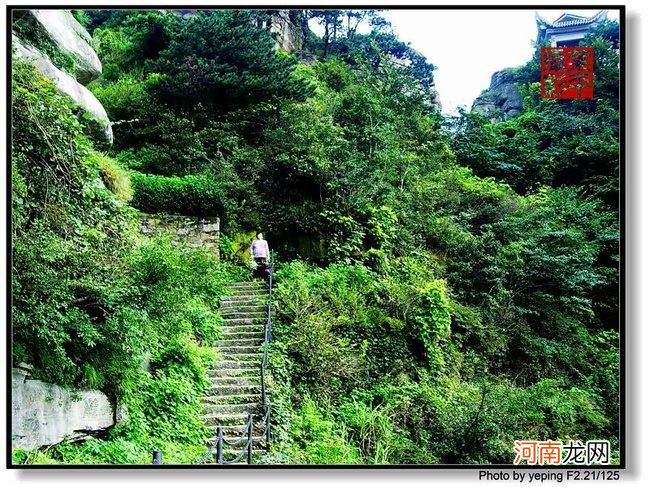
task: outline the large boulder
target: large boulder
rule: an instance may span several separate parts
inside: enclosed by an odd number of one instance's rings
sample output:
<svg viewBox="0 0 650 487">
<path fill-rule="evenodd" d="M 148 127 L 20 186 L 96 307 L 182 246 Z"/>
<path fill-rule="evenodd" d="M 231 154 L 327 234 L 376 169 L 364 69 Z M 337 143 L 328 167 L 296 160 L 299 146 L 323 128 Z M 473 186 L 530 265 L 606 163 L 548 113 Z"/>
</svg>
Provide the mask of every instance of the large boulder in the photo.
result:
<svg viewBox="0 0 650 487">
<path fill-rule="evenodd" d="M 510 119 L 522 113 L 523 109 L 523 102 L 518 87 L 518 82 L 516 74 L 511 70 L 506 69 L 493 74 L 491 80 L 490 87 L 481 94 L 474 102 L 472 106 L 472 111 L 480 113 L 494 121 L 500 121 Z"/>
<path fill-rule="evenodd" d="M 69 74 L 55 66 L 47 56 L 32 46 L 23 42 L 14 35 L 12 38 L 12 45 L 17 56 L 31 62 L 43 75 L 52 80 L 57 90 L 71 99 L 90 115 L 96 121 L 100 128 L 106 142 L 112 143 L 113 139 L 113 135 L 110 121 L 104 108 L 94 95 L 85 87 Z"/>
<path fill-rule="evenodd" d="M 15 367 L 12 371 L 12 447 L 29 450 L 42 446 L 56 444 L 64 440 L 84 437 L 90 434 L 103 431 L 114 424 L 114 414 L 112 406 L 106 395 L 96 390 L 83 390 L 71 391 L 56 385 L 30 379 L 28 370 Z"/>
<path fill-rule="evenodd" d="M 74 61 L 74 75 L 80 83 L 85 84 L 100 76 L 102 69 L 101 63 L 95 51 L 91 46 L 92 39 L 88 32 L 73 16 L 69 10 L 47 9 L 49 10 L 28 10 L 30 14 L 36 22 L 36 26 L 47 38 L 57 50 L 72 57 Z"/>
</svg>

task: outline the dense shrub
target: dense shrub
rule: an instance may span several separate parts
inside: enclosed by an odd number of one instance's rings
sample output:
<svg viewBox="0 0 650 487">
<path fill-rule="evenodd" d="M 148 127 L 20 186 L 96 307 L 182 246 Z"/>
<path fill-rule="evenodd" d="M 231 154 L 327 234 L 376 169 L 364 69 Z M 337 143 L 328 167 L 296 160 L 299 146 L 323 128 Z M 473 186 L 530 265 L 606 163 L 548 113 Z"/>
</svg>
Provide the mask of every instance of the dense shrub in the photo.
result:
<svg viewBox="0 0 650 487">
<path fill-rule="evenodd" d="M 321 411 L 313 400 L 306 399 L 292 421 L 291 427 L 292 447 L 289 453 L 292 463 L 305 464 L 356 464 L 361 463 L 361 458 L 355 446 L 346 441 L 346 432 L 341 425 L 333 421 L 331 417 L 327 417 L 327 412 Z"/>
<path fill-rule="evenodd" d="M 220 216 L 224 214 L 225 190 L 221 184 L 208 176 L 169 177 L 143 174 L 135 172 L 131 176 L 134 192 L 133 205 L 140 210 L 151 213 L 157 213 L 162 212 L 175 214 L 205 216 Z"/>
<path fill-rule="evenodd" d="M 101 178 L 107 188 L 121 201 L 128 202 L 132 199 L 133 195 L 130 176 L 129 172 L 123 168 L 113 159 L 101 153 L 95 151 L 91 151 L 88 158 L 88 163 L 95 164 L 99 167 Z"/>
<path fill-rule="evenodd" d="M 104 350 L 107 362 L 114 361 L 116 368 L 132 359 L 118 350 L 123 345 L 114 341 L 116 331 L 127 343 L 136 339 L 131 328 L 121 329 L 113 314 L 125 296 L 124 254 L 133 243 L 135 226 L 130 212 L 101 184 L 98 165 L 66 98 L 57 94 L 51 83 L 26 64 L 16 60 L 12 80 L 13 109 L 12 114 L 12 179 L 15 184 L 13 203 L 13 315 L 15 360 L 35 364 L 39 377 L 68 385 L 84 380 L 83 363 L 95 368 L 102 362 L 96 350 Z M 105 380 L 97 378 L 92 382 L 102 384 Z"/>
</svg>

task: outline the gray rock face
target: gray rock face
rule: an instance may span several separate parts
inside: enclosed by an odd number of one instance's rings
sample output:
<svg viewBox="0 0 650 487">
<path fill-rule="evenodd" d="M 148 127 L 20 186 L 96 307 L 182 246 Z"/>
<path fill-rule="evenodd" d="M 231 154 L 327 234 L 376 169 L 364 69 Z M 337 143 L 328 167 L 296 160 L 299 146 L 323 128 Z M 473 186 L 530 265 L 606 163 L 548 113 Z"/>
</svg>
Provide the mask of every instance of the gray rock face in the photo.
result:
<svg viewBox="0 0 650 487">
<path fill-rule="evenodd" d="M 106 142 L 112 143 L 113 139 L 113 135 L 111 125 L 107 114 L 104 108 L 93 94 L 73 77 L 55 66 L 48 57 L 29 44 L 24 43 L 14 35 L 12 38 L 12 45 L 15 49 L 15 53 L 20 57 L 29 61 L 45 76 L 53 81 L 55 86 L 59 92 L 67 96 L 92 116 L 102 128 Z"/>
<path fill-rule="evenodd" d="M 90 44 L 92 39 L 87 31 L 73 16 L 69 10 L 29 10 L 30 14 L 34 17 L 40 27 L 57 49 L 64 53 L 71 55 L 74 59 L 75 65 L 75 78 L 84 85 L 100 76 L 102 69 L 101 63 L 96 53 Z"/>
<path fill-rule="evenodd" d="M 292 16 L 292 11 L 288 10 L 276 10 L 271 14 L 269 24 L 269 30 L 273 36 L 276 42 L 276 47 L 281 50 L 289 52 L 293 52 L 300 51 L 303 47 L 303 37 L 301 27 Z"/>
<path fill-rule="evenodd" d="M 28 374 L 24 369 L 14 368 L 12 372 L 12 440 L 13 448 L 31 449 L 46 445 L 56 444 L 67 438 L 76 438 L 83 437 L 92 432 L 97 432 L 114 425 L 113 409 L 107 397 L 102 392 L 94 390 L 78 391 L 69 391 L 56 385 L 28 378 Z"/>
<path fill-rule="evenodd" d="M 516 76 L 508 70 L 497 71 L 492 76 L 489 89 L 484 91 L 474 102 L 471 110 L 482 114 L 494 121 L 506 120 L 518 115 L 523 112 L 523 102 L 518 90 Z"/>
</svg>

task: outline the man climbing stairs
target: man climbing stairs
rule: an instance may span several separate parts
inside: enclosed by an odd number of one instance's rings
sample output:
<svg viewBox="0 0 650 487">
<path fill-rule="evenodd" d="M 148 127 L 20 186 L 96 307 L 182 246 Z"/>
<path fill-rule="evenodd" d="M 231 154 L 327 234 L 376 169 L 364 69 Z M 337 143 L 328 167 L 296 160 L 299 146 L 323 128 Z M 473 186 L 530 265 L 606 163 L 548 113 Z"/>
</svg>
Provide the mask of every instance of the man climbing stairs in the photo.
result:
<svg viewBox="0 0 650 487">
<path fill-rule="evenodd" d="M 262 437 L 264 432 L 261 377 L 260 371 L 267 313 L 268 286 L 262 280 L 251 282 L 236 282 L 231 284 L 232 294 L 224 298 L 220 303 L 221 315 L 223 319 L 223 335 L 217 344 L 218 360 L 208 372 L 211 383 L 204 398 L 204 419 L 211 432 L 211 436 L 208 440 L 212 448 L 215 444 L 216 425 L 222 425 L 224 438 L 223 453 L 224 460 L 230 461 L 246 447 L 247 435 L 246 429 L 249 415 L 253 414 L 253 454 L 261 454 L 266 446 Z M 240 444 L 232 447 L 227 443 L 238 443 Z"/>
</svg>

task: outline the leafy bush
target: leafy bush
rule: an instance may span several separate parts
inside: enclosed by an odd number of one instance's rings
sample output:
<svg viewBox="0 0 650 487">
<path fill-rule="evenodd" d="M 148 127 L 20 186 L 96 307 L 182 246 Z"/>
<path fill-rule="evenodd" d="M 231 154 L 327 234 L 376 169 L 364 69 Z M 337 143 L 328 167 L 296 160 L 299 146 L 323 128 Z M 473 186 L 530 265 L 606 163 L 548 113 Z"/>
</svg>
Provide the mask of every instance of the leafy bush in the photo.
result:
<svg viewBox="0 0 650 487">
<path fill-rule="evenodd" d="M 143 211 L 153 213 L 164 212 L 173 214 L 207 216 L 223 215 L 225 195 L 223 186 L 208 176 L 196 176 L 170 177 L 132 173 L 132 180 L 134 194 L 133 205 Z"/>
<path fill-rule="evenodd" d="M 167 102 L 193 105 L 196 99 L 219 105 L 243 104 L 275 97 L 304 97 L 305 89 L 291 74 L 295 59 L 274 52 L 272 39 L 267 30 L 256 27 L 256 12 L 249 10 L 234 10 L 200 11 L 184 22 L 154 64 L 154 69 L 163 74 L 163 81 L 160 87 L 160 94 Z"/>
<path fill-rule="evenodd" d="M 107 188 L 121 201 L 128 202 L 132 199 L 133 194 L 129 172 L 120 166 L 116 161 L 105 155 L 95 151 L 91 151 L 87 159 L 88 163 L 98 166 L 100 170 L 100 175 Z"/>
<path fill-rule="evenodd" d="M 403 459 L 409 459 L 409 449 L 413 446 L 411 440 L 402 432 L 397 430 L 393 420 L 391 411 L 381 405 L 375 406 L 354 398 L 342 403 L 338 411 L 342 422 L 349 429 L 351 438 L 354 444 L 359 446 L 362 455 L 366 463 L 377 464 L 401 463 Z"/>
<path fill-rule="evenodd" d="M 346 432 L 322 411 L 318 407 L 312 399 L 306 399 L 292 421 L 291 432 L 293 445 L 291 447 L 290 454 L 292 463 L 303 464 L 360 464 L 359 454 L 355 447 L 346 441 Z"/>
<path fill-rule="evenodd" d="M 81 364 L 94 364 L 102 349 L 106 350 L 104 357 L 117 363 L 129 362 L 133 359 L 117 352 L 113 334 L 119 327 L 112 314 L 125 295 L 124 254 L 133 244 L 135 225 L 130 211 L 116 201 L 111 193 L 99 183 L 99 166 L 87 162 L 92 149 L 71 109 L 71 104 L 54 90 L 52 84 L 37 73 L 30 65 L 16 60 L 12 77 L 13 180 L 17 183 L 13 209 L 13 311 L 16 360 L 34 364 L 39 377 L 70 386 L 82 377 Z M 127 342 L 135 338 L 132 327 L 117 331 Z"/>
</svg>

